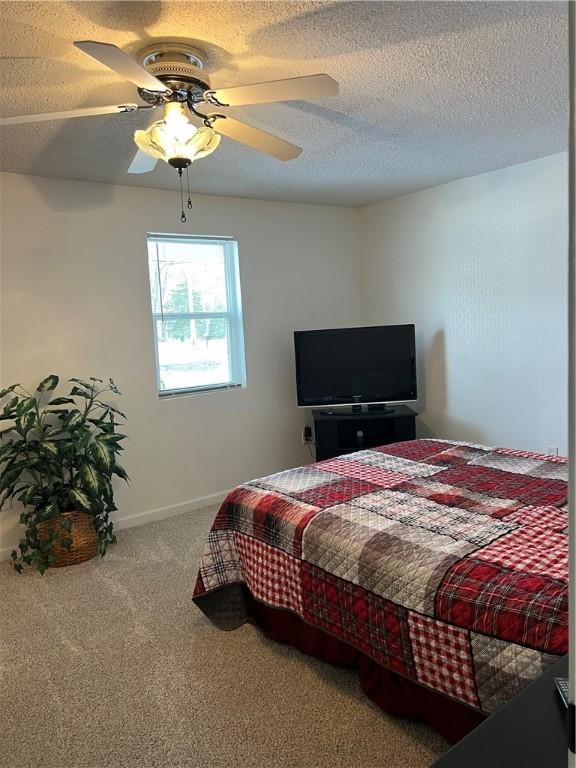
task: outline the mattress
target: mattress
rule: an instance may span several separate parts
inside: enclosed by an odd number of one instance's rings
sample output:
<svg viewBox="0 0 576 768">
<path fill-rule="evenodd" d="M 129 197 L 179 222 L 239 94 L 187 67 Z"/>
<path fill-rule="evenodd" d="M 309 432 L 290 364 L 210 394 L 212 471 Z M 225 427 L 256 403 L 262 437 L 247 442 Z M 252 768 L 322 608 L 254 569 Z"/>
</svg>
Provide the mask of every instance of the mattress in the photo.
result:
<svg viewBox="0 0 576 768">
<path fill-rule="evenodd" d="M 485 715 L 492 713 L 568 651 L 568 576 L 567 459 L 528 452 L 451 441 L 414 440 L 362 451 L 253 480 L 234 489 L 221 505 L 202 555 L 193 600 L 216 626 L 232 630 L 250 619 L 249 601 L 291 612 L 311 626 L 357 649 L 382 667 Z"/>
</svg>

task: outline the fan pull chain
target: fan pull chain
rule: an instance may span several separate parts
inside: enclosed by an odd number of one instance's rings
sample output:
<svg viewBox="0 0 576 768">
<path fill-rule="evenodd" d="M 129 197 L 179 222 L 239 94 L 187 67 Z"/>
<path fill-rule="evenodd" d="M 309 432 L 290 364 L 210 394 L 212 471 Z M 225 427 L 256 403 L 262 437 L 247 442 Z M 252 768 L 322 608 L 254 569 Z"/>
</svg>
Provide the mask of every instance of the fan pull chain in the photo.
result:
<svg viewBox="0 0 576 768">
<path fill-rule="evenodd" d="M 180 219 L 182 223 L 185 223 L 187 219 L 184 210 L 183 186 L 182 173 L 182 168 L 178 168 L 178 172 L 180 181 L 180 186 L 181 208 L 181 215 Z"/>
<path fill-rule="evenodd" d="M 188 209 L 192 209 L 192 202 L 190 197 L 189 176 L 188 170 L 188 166 L 186 167 L 187 183 L 187 193 L 188 197 L 187 202 L 187 207 Z"/>
</svg>

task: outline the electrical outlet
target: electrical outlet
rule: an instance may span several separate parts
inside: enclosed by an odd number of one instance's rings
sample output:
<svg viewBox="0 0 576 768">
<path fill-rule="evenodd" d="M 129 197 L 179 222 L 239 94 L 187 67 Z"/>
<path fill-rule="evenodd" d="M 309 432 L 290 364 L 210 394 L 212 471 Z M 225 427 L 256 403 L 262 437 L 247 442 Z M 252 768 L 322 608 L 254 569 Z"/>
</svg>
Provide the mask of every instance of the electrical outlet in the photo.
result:
<svg viewBox="0 0 576 768">
<path fill-rule="evenodd" d="M 312 442 L 312 431 L 311 427 L 307 425 L 304 428 L 301 435 L 302 439 L 302 444 L 303 446 L 308 444 Z"/>
<path fill-rule="evenodd" d="M 554 446 L 547 446 L 545 450 L 546 455 L 558 456 L 558 447 Z"/>
</svg>

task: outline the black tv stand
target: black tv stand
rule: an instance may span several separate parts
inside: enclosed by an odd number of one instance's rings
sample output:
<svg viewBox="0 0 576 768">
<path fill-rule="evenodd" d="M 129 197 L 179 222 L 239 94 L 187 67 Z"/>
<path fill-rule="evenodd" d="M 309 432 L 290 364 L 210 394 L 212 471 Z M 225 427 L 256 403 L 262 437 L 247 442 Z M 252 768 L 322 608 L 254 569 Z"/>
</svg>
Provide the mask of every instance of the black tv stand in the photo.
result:
<svg viewBox="0 0 576 768">
<path fill-rule="evenodd" d="M 313 410 L 317 461 L 364 449 L 415 438 L 415 413 L 405 405 L 390 407 L 377 405 L 375 408 L 368 406 L 367 410 L 354 410 L 355 406 L 343 408 Z"/>
</svg>

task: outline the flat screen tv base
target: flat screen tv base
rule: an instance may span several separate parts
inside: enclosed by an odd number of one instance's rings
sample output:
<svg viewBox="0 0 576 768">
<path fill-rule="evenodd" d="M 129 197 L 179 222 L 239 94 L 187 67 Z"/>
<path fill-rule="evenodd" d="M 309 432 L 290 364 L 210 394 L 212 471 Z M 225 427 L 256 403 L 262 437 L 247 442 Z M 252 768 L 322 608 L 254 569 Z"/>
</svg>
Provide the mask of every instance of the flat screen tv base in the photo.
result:
<svg viewBox="0 0 576 768">
<path fill-rule="evenodd" d="M 400 441 L 415 439 L 415 412 L 404 404 L 382 409 L 378 406 L 373 410 L 369 408 L 365 411 L 354 411 L 350 408 L 346 409 L 336 408 L 332 411 L 325 409 L 313 411 L 317 461 L 348 453 Z"/>
<path fill-rule="evenodd" d="M 323 413 L 329 415 L 337 413 L 361 413 L 370 412 L 393 413 L 394 408 L 385 404 L 369 404 L 355 403 L 348 406 L 336 406 L 332 407 L 328 406 L 318 409 Z"/>
</svg>

